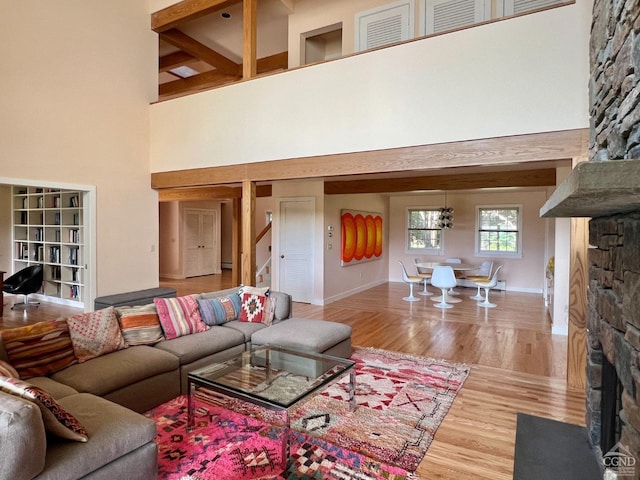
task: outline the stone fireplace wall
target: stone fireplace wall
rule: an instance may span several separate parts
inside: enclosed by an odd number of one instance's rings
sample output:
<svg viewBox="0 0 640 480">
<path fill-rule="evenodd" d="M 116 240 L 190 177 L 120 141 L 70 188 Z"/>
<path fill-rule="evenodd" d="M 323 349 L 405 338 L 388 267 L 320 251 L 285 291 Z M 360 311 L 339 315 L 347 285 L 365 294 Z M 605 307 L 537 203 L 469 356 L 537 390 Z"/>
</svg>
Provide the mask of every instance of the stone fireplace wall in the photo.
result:
<svg viewBox="0 0 640 480">
<path fill-rule="evenodd" d="M 589 228 L 590 254 L 589 289 L 587 391 L 587 423 L 594 446 L 599 445 L 601 436 L 600 407 L 603 394 L 611 396 L 611 392 L 602 392 L 601 375 L 603 354 L 614 365 L 622 386 L 622 428 L 620 441 L 640 463 L 640 211 L 630 212 L 622 205 L 619 213 L 591 219 Z M 624 159 L 640 159 L 640 3 L 636 0 L 594 0 L 590 53 L 591 72 L 590 87 L 591 131 L 590 162 L 613 162 Z"/>
<path fill-rule="evenodd" d="M 593 444 L 597 446 L 600 442 L 600 408 L 602 396 L 601 383 L 602 359 L 603 355 L 614 365 L 623 388 L 621 418 L 623 423 L 620 441 L 640 460 L 640 411 L 638 399 L 640 393 L 640 213 L 634 213 L 591 219 L 589 231 L 589 242 L 593 247 L 589 250 L 590 278 L 588 295 L 589 299 L 588 327 L 587 406 L 587 422 Z"/>
</svg>

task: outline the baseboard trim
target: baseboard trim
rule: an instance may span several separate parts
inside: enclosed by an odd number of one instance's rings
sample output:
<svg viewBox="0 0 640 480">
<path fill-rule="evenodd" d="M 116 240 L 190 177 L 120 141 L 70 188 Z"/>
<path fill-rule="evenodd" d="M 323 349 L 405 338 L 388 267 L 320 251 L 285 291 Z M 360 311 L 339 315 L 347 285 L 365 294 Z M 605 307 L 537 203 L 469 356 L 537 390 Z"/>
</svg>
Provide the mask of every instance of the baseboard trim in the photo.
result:
<svg viewBox="0 0 640 480">
<path fill-rule="evenodd" d="M 330 303 L 334 302 L 369 289 L 382 284 L 387 283 L 387 280 L 380 280 L 378 281 L 369 283 L 341 293 L 333 296 L 324 298 L 319 305 L 326 305 Z"/>
</svg>

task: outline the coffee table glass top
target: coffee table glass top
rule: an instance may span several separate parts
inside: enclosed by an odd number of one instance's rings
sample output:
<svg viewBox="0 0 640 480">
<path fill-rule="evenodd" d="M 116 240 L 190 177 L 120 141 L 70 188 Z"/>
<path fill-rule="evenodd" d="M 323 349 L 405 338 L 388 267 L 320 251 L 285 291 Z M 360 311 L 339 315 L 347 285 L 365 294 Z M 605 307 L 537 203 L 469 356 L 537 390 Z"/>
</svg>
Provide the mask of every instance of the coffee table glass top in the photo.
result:
<svg viewBox="0 0 640 480">
<path fill-rule="evenodd" d="M 227 361 L 215 364 L 190 372 L 188 376 L 190 385 L 198 387 L 210 387 L 214 390 L 230 396 L 277 408 L 288 408 L 309 395 L 338 379 L 353 369 L 355 362 L 350 360 L 316 353 L 309 353 L 267 345 L 257 347 L 242 353 Z"/>
</svg>

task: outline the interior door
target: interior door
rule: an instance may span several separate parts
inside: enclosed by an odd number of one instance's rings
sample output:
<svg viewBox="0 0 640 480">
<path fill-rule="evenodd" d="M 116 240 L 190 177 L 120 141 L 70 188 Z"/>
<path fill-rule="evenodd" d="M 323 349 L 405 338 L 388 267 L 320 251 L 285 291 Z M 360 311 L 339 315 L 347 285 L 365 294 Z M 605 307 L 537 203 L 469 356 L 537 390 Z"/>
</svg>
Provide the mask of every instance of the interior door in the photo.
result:
<svg viewBox="0 0 640 480">
<path fill-rule="evenodd" d="M 313 255 L 314 247 L 315 202 L 313 198 L 298 198 L 289 200 L 281 200 L 279 208 L 279 290 L 291 294 L 294 301 L 310 303 L 313 298 L 314 274 L 314 259 Z"/>
<path fill-rule="evenodd" d="M 183 222 L 184 228 L 184 273 L 185 277 L 189 277 L 214 274 L 219 273 L 216 243 L 216 224 L 217 220 L 215 211 L 203 209 L 185 209 Z"/>
</svg>

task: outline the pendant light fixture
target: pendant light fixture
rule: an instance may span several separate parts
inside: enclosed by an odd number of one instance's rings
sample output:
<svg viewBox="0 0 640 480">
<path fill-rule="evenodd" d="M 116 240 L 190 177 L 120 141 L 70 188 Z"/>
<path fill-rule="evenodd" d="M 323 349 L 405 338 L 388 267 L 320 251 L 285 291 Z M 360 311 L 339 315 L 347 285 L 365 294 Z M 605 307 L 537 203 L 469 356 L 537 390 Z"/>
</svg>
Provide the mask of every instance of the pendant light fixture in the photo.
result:
<svg viewBox="0 0 640 480">
<path fill-rule="evenodd" d="M 439 209 L 440 216 L 439 217 L 439 225 L 440 229 L 449 229 L 453 228 L 453 212 L 454 212 L 453 208 L 447 206 L 447 193 L 445 190 L 445 197 L 444 206 Z"/>
</svg>

